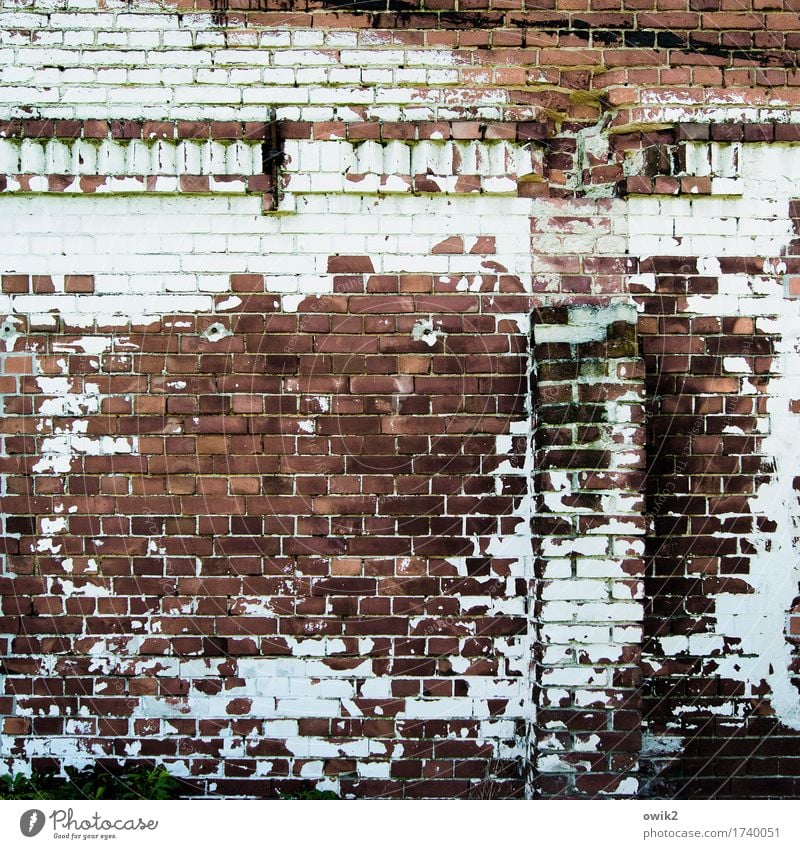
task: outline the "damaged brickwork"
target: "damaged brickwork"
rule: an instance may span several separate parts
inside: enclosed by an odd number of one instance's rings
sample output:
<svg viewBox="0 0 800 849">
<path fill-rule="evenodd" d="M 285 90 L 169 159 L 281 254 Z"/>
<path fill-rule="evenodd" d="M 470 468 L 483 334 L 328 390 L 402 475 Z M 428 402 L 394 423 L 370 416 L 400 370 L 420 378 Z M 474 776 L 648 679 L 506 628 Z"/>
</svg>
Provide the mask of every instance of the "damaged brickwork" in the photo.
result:
<svg viewBox="0 0 800 849">
<path fill-rule="evenodd" d="M 311 787 L 349 797 L 552 798 L 800 795 L 800 576 L 795 557 L 798 504 L 794 436 L 800 408 L 800 72 L 800 20 L 789 0 L 614 2 L 363 2 L 265 0 L 186 2 L 0 2 L 0 350 L 2 549 L 0 640 L 1 771 L 154 760 L 207 795 L 266 797 Z"/>
</svg>

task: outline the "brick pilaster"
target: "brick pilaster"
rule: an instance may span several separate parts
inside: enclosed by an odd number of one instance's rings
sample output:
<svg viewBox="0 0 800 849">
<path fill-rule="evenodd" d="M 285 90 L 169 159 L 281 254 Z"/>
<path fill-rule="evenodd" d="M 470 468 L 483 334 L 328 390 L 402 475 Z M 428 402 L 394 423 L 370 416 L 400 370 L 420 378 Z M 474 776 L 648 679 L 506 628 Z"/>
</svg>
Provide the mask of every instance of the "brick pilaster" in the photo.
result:
<svg viewBox="0 0 800 849">
<path fill-rule="evenodd" d="M 637 352 L 635 307 L 626 303 L 609 306 L 576 306 L 541 309 L 534 315 L 535 421 L 534 425 L 535 511 L 533 522 L 535 553 L 535 612 L 539 643 L 534 661 L 534 698 L 537 708 L 532 778 L 534 795 L 583 797 L 636 794 L 641 714 L 638 686 L 642 612 L 645 520 L 640 492 L 644 467 L 643 368 Z"/>
</svg>

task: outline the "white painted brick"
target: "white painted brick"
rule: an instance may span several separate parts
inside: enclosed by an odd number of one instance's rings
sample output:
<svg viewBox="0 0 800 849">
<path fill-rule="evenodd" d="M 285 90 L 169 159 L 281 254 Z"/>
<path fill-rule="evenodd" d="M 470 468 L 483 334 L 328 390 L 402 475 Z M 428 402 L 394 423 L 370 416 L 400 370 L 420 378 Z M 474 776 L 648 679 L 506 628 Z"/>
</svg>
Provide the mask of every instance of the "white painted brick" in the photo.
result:
<svg viewBox="0 0 800 849">
<path fill-rule="evenodd" d="M 260 47 L 288 47 L 291 43 L 291 38 L 288 30 L 270 30 L 259 33 L 259 43 Z"/>
<path fill-rule="evenodd" d="M 557 667 L 555 668 L 545 668 L 541 674 L 542 686 L 565 686 L 569 687 L 586 686 L 604 687 L 610 683 L 608 670 L 602 669 L 597 670 L 584 667 Z"/>
<path fill-rule="evenodd" d="M 286 697 L 290 695 L 290 679 L 286 678 L 261 678 L 257 679 L 248 679 L 248 695 L 250 693 L 261 696 L 276 697 Z"/>
<path fill-rule="evenodd" d="M 61 90 L 61 103 L 104 103 L 106 99 L 106 94 L 102 89 L 86 88 L 74 88 L 66 87 Z"/>
<path fill-rule="evenodd" d="M 129 72 L 123 68 L 101 68 L 96 71 L 95 78 L 96 82 L 103 85 L 123 85 L 129 80 Z"/>
<path fill-rule="evenodd" d="M 746 218 L 742 217 L 738 222 L 738 233 L 743 236 L 761 236 L 780 237 L 785 235 L 786 231 L 786 221 L 779 219 L 770 219 Z"/>
<path fill-rule="evenodd" d="M 5 29 L 34 29 L 38 30 L 47 28 L 48 19 L 45 15 L 15 11 L 16 12 L 6 12 L 4 11 L 0 13 L 0 28 Z"/>
<path fill-rule="evenodd" d="M 329 70 L 328 79 L 331 85 L 344 86 L 356 86 L 360 84 L 362 80 L 362 73 L 360 69 L 342 68 L 333 68 Z"/>
<path fill-rule="evenodd" d="M 3 68 L 0 72 L 0 79 L 5 83 L 26 82 L 31 80 L 34 76 L 34 70 L 29 67 L 17 67 L 10 65 Z"/>
<path fill-rule="evenodd" d="M 390 70 L 381 68 L 364 68 L 361 72 L 361 79 L 364 84 L 371 85 L 387 85 L 392 83 L 393 79 L 393 75 Z"/>
<path fill-rule="evenodd" d="M 138 14 L 130 14 L 118 13 L 115 17 L 115 25 L 121 29 L 130 30 L 146 30 L 161 31 L 175 29 L 179 28 L 179 21 L 177 17 L 173 15 Z"/>
<path fill-rule="evenodd" d="M 183 51 L 164 50 L 160 51 L 152 51 L 147 54 L 147 64 L 163 65 L 179 67 L 182 66 L 211 66 L 214 60 L 210 52 L 204 51 Z M 145 64 L 143 55 L 141 64 Z"/>
<path fill-rule="evenodd" d="M 172 30 L 161 33 L 161 40 L 164 47 L 179 47 L 190 48 L 192 44 L 191 34 L 189 32 Z"/>
<path fill-rule="evenodd" d="M 342 50 L 340 54 L 340 60 L 341 64 L 346 66 L 367 67 L 373 66 L 384 68 L 403 65 L 405 61 L 405 56 L 403 52 L 399 50 L 382 50 L 378 51 L 356 50 Z"/>
<path fill-rule="evenodd" d="M 282 717 L 295 717 L 299 718 L 314 717 L 335 717 L 339 715 L 340 705 L 339 700 L 329 699 L 301 698 L 297 699 L 279 698 L 276 703 L 275 714 Z"/>
<path fill-rule="evenodd" d="M 304 104 L 309 102 L 309 92 L 304 88 L 274 87 L 257 87 L 249 86 L 242 91 L 243 103 L 276 104 Z"/>
<path fill-rule="evenodd" d="M 66 47 L 82 47 L 94 45 L 95 41 L 94 33 L 90 31 L 67 31 L 62 34 L 61 43 Z"/>
<path fill-rule="evenodd" d="M 659 215 L 637 215 L 631 217 L 628 224 L 630 234 L 635 235 L 641 234 L 654 235 L 664 234 L 665 235 L 673 235 L 673 230 L 676 225 L 670 218 Z M 687 226 L 686 221 L 683 226 Z"/>
<path fill-rule="evenodd" d="M 324 39 L 324 32 L 315 30 L 293 30 L 291 34 L 292 45 L 296 47 L 317 47 L 322 46 Z"/>
<path fill-rule="evenodd" d="M 356 32 L 352 31 L 345 31 L 334 29 L 324 31 L 324 43 L 327 48 L 349 48 L 356 47 L 358 43 L 358 36 Z"/>
<path fill-rule="evenodd" d="M 258 83 L 261 79 L 261 75 L 258 69 L 252 68 L 233 68 L 228 75 L 231 84 L 239 86 L 248 87 Z"/>
<path fill-rule="evenodd" d="M 440 698 L 433 700 L 420 699 L 406 702 L 406 709 L 399 715 L 410 719 L 419 718 L 454 718 L 461 717 L 468 718 L 474 716 L 473 700 L 466 698 Z"/>
<path fill-rule="evenodd" d="M 49 63 L 55 66 L 71 66 L 82 65 L 81 55 L 78 51 L 74 51 L 61 49 L 48 49 L 47 53 Z M 15 57 L 17 64 L 22 65 L 30 65 L 35 67 L 41 64 L 42 57 L 40 48 L 31 48 L 25 47 L 18 50 Z M 97 57 L 98 53 L 92 53 L 93 58 Z M 143 55 L 139 54 L 143 60 Z"/>
<path fill-rule="evenodd" d="M 543 600 L 596 599 L 607 598 L 609 594 L 608 587 L 604 581 L 596 580 L 559 580 L 545 583 L 542 592 Z"/>
<path fill-rule="evenodd" d="M 173 93 L 174 103 L 212 103 L 219 103 L 223 104 L 230 103 L 241 103 L 242 93 L 233 87 L 213 86 L 180 86 L 175 88 Z"/>
<path fill-rule="evenodd" d="M 687 143 L 685 146 L 686 158 L 686 173 L 695 176 L 707 176 L 711 174 L 711 146 L 706 143 Z"/>
<path fill-rule="evenodd" d="M 717 177 L 713 177 L 712 180 L 711 190 L 713 195 L 729 195 L 734 196 L 744 194 L 744 182 L 738 178 Z"/>
<path fill-rule="evenodd" d="M 261 74 L 261 79 L 266 85 L 275 86 L 295 86 L 295 70 L 292 68 L 270 68 L 264 68 Z"/>
<path fill-rule="evenodd" d="M 291 720 L 282 719 L 280 720 L 268 720 L 264 721 L 264 732 L 269 736 L 279 739 L 284 738 L 297 737 L 298 733 L 298 722 Z"/>
<path fill-rule="evenodd" d="M 227 70 L 216 68 L 199 68 L 195 70 L 195 82 L 200 85 L 205 86 L 225 86 L 229 84 L 229 74 Z"/>
<path fill-rule="evenodd" d="M 325 66 L 338 64 L 338 60 L 334 52 L 328 52 L 309 50 L 284 50 L 274 53 L 274 64 L 277 66 L 290 66 L 301 68 L 312 66 Z"/>
<path fill-rule="evenodd" d="M 0 88 L 0 102 L 14 104 L 26 101 L 38 104 L 54 104 L 59 102 L 59 93 L 55 90 L 49 90 L 44 88 L 20 87 L 6 87 Z"/>
<path fill-rule="evenodd" d="M 374 102 L 375 98 L 375 94 L 373 90 L 368 88 L 358 88 L 347 87 L 343 88 L 311 88 L 308 93 L 310 103 L 316 104 L 344 103 L 349 104 L 370 104 Z"/>
</svg>

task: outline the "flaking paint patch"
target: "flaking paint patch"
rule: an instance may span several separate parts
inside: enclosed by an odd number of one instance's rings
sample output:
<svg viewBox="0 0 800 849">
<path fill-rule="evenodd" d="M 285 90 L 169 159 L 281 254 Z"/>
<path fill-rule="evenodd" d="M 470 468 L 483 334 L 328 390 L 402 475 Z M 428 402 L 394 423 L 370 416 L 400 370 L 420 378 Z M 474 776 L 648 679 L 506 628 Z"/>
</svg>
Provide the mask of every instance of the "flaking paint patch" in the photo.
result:
<svg viewBox="0 0 800 849">
<path fill-rule="evenodd" d="M 445 335 L 441 328 L 436 326 L 431 318 L 426 319 L 420 319 L 412 326 L 411 337 L 414 341 L 419 341 L 423 342 L 429 347 L 434 347 L 439 340 L 445 337 Z"/>
<path fill-rule="evenodd" d="M 774 471 L 768 481 L 759 485 L 754 497 L 749 500 L 752 514 L 768 516 L 777 526 L 775 532 L 754 534 L 750 540 L 756 552 L 750 557 L 750 570 L 746 578 L 755 591 L 751 594 L 721 594 L 716 598 L 717 632 L 725 636 L 737 636 L 740 640 L 738 652 L 751 658 L 746 665 L 749 689 L 766 680 L 770 688 L 770 703 L 782 723 L 800 731 L 800 699 L 791 679 L 792 647 L 786 640 L 786 614 L 798 592 L 800 569 L 796 556 L 796 542 L 800 528 L 800 506 L 794 485 L 797 435 L 797 416 L 790 411 L 790 405 L 800 389 L 796 363 L 800 357 L 800 305 L 794 300 L 775 305 L 777 318 L 758 320 L 759 329 L 777 335 L 776 354 L 772 368 L 778 374 L 770 379 L 767 406 L 771 428 L 762 441 L 761 452 L 772 460 Z M 737 679 L 736 656 L 732 653 L 718 660 L 719 674 Z"/>
<path fill-rule="evenodd" d="M 785 268 L 783 261 L 770 258 L 781 255 L 795 236 L 789 214 L 789 200 L 797 195 L 795 178 L 800 171 L 800 150 L 787 146 L 748 145 L 743 148 L 744 207 L 736 199 L 708 206 L 710 216 L 719 221 L 736 208 L 741 221 L 754 220 L 767 203 L 778 226 L 769 225 L 760 241 L 743 244 L 739 235 L 719 238 L 714 244 L 716 255 L 766 255 L 763 280 L 754 282 L 745 276 L 720 278 L 721 295 L 691 295 L 687 300 L 688 312 L 715 317 L 722 315 L 754 316 L 758 330 L 776 339 L 771 378 L 766 389 L 743 379 L 743 392 L 765 392 L 769 425 L 759 451 L 770 460 L 774 471 L 749 500 L 749 513 L 770 518 L 777 525 L 775 532 L 752 532 L 748 538 L 751 548 L 749 574 L 739 576 L 751 586 L 753 592 L 716 594 L 714 631 L 704 643 L 695 638 L 692 649 L 707 658 L 705 667 L 721 678 L 744 683 L 746 697 L 755 697 L 765 683 L 769 688 L 769 702 L 781 724 L 800 731 L 800 700 L 791 679 L 792 647 L 786 640 L 786 615 L 798 591 L 800 568 L 795 555 L 800 519 L 800 508 L 795 487 L 797 416 L 789 411 L 792 400 L 800 396 L 800 379 L 796 378 L 800 346 L 800 303 L 783 297 L 783 284 L 777 277 Z M 716 715 L 743 717 L 748 710 L 746 702 L 731 701 L 703 706 L 705 711 Z M 673 754 L 681 744 L 681 739 L 669 735 L 646 741 L 658 758 L 660 745 Z M 631 235 L 631 252 L 645 257 L 657 252 L 654 241 Z M 629 216 L 654 213 L 654 199 L 630 198 Z M 750 373 L 749 363 L 742 357 L 725 357 L 723 365 L 725 372 Z M 687 650 L 684 638 L 661 637 L 662 650 L 668 655 Z M 702 252 L 703 243 L 686 241 L 668 253 L 691 256 Z M 690 199 L 671 198 L 670 209 L 675 218 L 690 214 Z M 701 274 L 719 271 L 719 262 L 712 256 L 701 256 L 696 265 Z M 679 716 L 697 711 L 696 704 L 676 705 L 672 711 Z M 745 435 L 740 426 L 726 425 L 723 433 Z M 721 651 L 727 640 L 733 644 L 726 654 Z M 758 298 L 750 293 L 757 288 Z"/>
<path fill-rule="evenodd" d="M 83 392 L 74 391 L 74 381 L 66 376 L 51 377 L 39 374 L 40 366 L 37 354 L 37 344 L 31 346 L 32 369 L 41 392 L 55 397 L 38 399 L 38 419 L 36 429 L 39 434 L 49 430 L 52 435 L 41 438 L 40 459 L 30 468 L 33 475 L 64 475 L 71 472 L 74 458 L 81 456 L 106 456 L 118 454 L 132 454 L 137 451 L 138 437 L 88 436 L 89 420 L 81 417 L 95 415 L 100 412 L 103 397 L 100 393 L 98 384 L 86 381 Z M 74 570 L 74 558 L 62 556 L 62 545 L 57 543 L 53 536 L 67 530 L 66 519 L 63 515 L 65 505 L 57 502 L 53 507 L 54 516 L 41 518 L 41 536 L 30 546 L 33 552 L 52 555 L 58 559 L 64 572 L 70 575 Z M 84 352 L 105 351 L 113 348 L 115 341 L 112 337 L 83 337 L 74 341 L 74 346 Z M 102 596 L 109 594 L 102 587 L 87 585 L 77 593 L 72 583 L 64 592 L 71 594 Z M 66 417 L 77 416 L 63 426 L 54 426 L 51 416 Z M 87 563 L 87 572 L 97 572 L 97 561 L 91 557 Z M 71 515 L 78 510 L 77 506 L 71 504 L 68 511 Z M 95 540 L 96 545 L 103 545 L 102 540 Z M 64 347 L 73 351 L 73 344 Z M 61 370 L 66 371 L 66 362 Z M 140 623 L 131 626 L 141 627 Z"/>
</svg>

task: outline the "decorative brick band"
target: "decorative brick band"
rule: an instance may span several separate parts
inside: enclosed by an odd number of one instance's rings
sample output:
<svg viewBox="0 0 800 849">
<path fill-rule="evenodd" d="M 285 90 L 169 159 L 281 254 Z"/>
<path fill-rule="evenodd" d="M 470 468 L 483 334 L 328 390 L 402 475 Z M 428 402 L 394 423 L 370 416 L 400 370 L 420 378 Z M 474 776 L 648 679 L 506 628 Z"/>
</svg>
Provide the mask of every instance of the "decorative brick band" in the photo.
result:
<svg viewBox="0 0 800 849">
<path fill-rule="evenodd" d="M 260 141 L 274 138 L 277 122 L 196 121 L 176 120 L 145 121 L 117 119 L 69 120 L 57 119 L 13 119 L 0 121 L 0 138 L 36 138 L 150 140 L 203 139 Z M 519 141 L 544 140 L 554 133 L 554 123 L 550 121 L 409 121 L 397 122 L 373 120 L 369 121 L 342 121 L 312 122 L 280 121 L 276 128 L 281 139 L 418 140 L 514 140 Z"/>
<path fill-rule="evenodd" d="M 218 121 L 20 120 L 0 122 L 0 192 L 106 192 L 213 193 L 217 192 L 266 193 L 265 210 L 292 211 L 292 201 L 279 202 L 277 171 L 287 149 L 285 189 L 292 193 L 346 192 L 358 194 L 515 194 L 526 197 L 590 194 L 740 195 L 742 191 L 737 159 L 711 164 L 711 146 L 706 152 L 707 164 L 690 159 L 687 146 L 739 144 L 745 142 L 794 142 L 800 140 L 800 124 L 760 123 L 678 123 L 671 129 L 610 135 L 605 154 L 597 149 L 582 163 L 575 138 L 556 138 L 553 121 L 424 121 L 222 122 Z M 298 145 L 324 143 L 347 144 L 357 162 L 304 174 Z M 436 144 L 452 162 L 443 170 L 435 163 L 416 173 L 392 145 Z M 479 145 L 478 158 L 491 159 L 500 150 L 506 165 L 476 166 L 465 161 L 458 144 Z M 585 189 L 574 183 L 580 168 Z M 31 179 L 33 175 L 48 175 L 47 182 Z M 376 154 L 366 145 L 378 145 Z"/>
<path fill-rule="evenodd" d="M 618 185 L 619 195 L 689 195 L 740 196 L 743 191 L 739 146 L 744 143 L 794 143 L 800 141 L 800 124 L 785 124 L 774 122 L 757 122 L 693 123 L 677 123 L 674 128 L 650 133 L 623 134 L 612 141 L 617 159 L 624 172 L 626 154 L 636 150 L 641 156 L 641 164 L 637 173 L 629 174 Z"/>
<path fill-rule="evenodd" d="M 678 141 L 701 141 L 710 140 L 724 142 L 742 141 L 763 143 L 800 141 L 800 124 L 790 124 L 778 122 L 756 122 L 748 123 L 736 121 L 720 123 L 679 123 L 676 128 Z"/>
<path fill-rule="evenodd" d="M 150 193 L 167 194 L 264 194 L 264 211 L 277 207 L 278 168 L 283 156 L 276 123 L 207 122 L 57 121 L 11 121 L 0 126 L 0 192 L 13 193 L 126 194 Z"/>
<path fill-rule="evenodd" d="M 64 120 L 60 119 L 13 119 L 0 121 L 0 138 L 17 138 L 110 139 L 127 140 L 140 139 L 148 141 L 161 140 L 202 139 L 263 141 L 272 139 L 275 122 L 197 121 L 176 120 L 146 121 L 115 119 Z"/>
<path fill-rule="evenodd" d="M 12 194 L 52 193 L 59 194 L 132 194 L 144 193 L 167 194 L 262 194 L 272 191 L 273 183 L 270 175 L 252 175 L 248 176 L 223 174 L 197 175 L 184 174 L 176 176 L 158 175 L 127 175 L 121 176 L 54 174 L 47 175 L 25 174 L 0 175 L 0 192 Z"/>
<path fill-rule="evenodd" d="M 550 121 L 533 122 L 529 121 L 408 121 L 400 122 L 378 121 L 356 122 L 343 121 L 325 122 L 303 122 L 285 121 L 280 123 L 280 134 L 282 139 L 347 140 L 360 141 L 429 140 L 496 141 L 501 140 L 525 142 L 530 141 L 544 141 L 554 134 L 554 123 Z"/>
<path fill-rule="evenodd" d="M 77 120 L 57 119 L 0 119 L 0 138 L 80 139 L 157 140 L 207 139 L 226 140 L 268 141 L 278 136 L 283 139 L 347 140 L 470 140 L 545 141 L 557 134 L 554 120 L 544 118 L 538 121 L 522 120 L 428 120 L 384 121 L 380 120 L 303 122 L 290 120 L 257 122 L 241 121 L 92 119 Z M 674 141 L 735 141 L 777 143 L 800 141 L 800 123 L 768 122 L 676 122 L 673 128 L 632 133 L 623 129 L 611 138 L 617 139 L 638 135 L 666 134 Z"/>
</svg>

